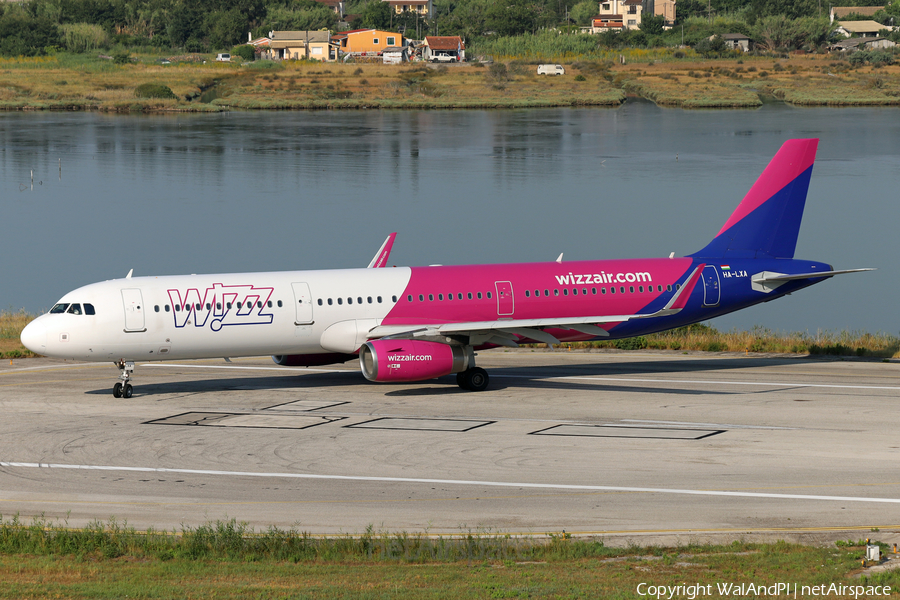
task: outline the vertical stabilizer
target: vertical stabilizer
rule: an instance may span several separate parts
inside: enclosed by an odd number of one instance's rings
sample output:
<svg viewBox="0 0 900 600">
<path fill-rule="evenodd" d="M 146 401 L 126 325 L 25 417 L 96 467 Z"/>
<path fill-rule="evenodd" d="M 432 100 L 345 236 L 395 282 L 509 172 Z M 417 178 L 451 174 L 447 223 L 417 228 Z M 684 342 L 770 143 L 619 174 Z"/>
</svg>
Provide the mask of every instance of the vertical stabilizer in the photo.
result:
<svg viewBox="0 0 900 600">
<path fill-rule="evenodd" d="M 714 239 L 703 249 L 690 256 L 714 258 L 793 258 L 819 139 L 794 139 L 785 142 Z"/>
</svg>

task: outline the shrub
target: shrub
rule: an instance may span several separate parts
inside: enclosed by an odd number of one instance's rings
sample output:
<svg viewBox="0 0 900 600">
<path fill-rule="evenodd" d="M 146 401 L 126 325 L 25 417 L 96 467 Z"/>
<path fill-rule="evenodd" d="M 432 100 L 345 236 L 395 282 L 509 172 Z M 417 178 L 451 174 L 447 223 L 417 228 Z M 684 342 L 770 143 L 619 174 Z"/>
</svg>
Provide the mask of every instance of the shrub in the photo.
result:
<svg viewBox="0 0 900 600">
<path fill-rule="evenodd" d="M 639 336 L 637 337 L 620 339 L 615 341 L 615 347 L 624 350 L 635 350 L 647 348 L 648 342 L 644 336 Z"/>
<path fill-rule="evenodd" d="M 65 46 L 68 51 L 76 53 L 81 53 L 99 48 L 105 46 L 108 41 L 108 36 L 101 26 L 87 23 L 75 23 L 60 26 L 60 30 L 62 34 Z"/>
<path fill-rule="evenodd" d="M 582 81 L 586 81 L 586 79 L 584 76 L 584 75 L 579 74 L 575 76 L 574 80 L 577 81 L 581 82 Z"/>
<path fill-rule="evenodd" d="M 117 64 L 127 64 L 131 62 L 131 57 L 128 51 L 121 50 L 113 53 L 113 61 Z"/>
<path fill-rule="evenodd" d="M 172 90 L 166 85 L 154 83 L 146 83 L 138 86 L 135 90 L 135 97 L 141 98 L 175 99 L 176 97 Z"/>
<path fill-rule="evenodd" d="M 255 48 L 247 43 L 242 45 L 234 46 L 231 51 L 232 55 L 241 57 L 244 61 L 253 61 L 255 58 Z"/>
</svg>

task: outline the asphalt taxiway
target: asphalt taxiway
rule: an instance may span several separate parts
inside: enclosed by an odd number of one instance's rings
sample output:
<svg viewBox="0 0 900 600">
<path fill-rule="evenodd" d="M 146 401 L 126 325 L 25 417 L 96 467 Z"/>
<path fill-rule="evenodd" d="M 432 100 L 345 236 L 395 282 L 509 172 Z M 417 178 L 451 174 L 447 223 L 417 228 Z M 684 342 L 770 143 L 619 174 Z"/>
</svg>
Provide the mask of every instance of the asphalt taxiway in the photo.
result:
<svg viewBox="0 0 900 600">
<path fill-rule="evenodd" d="M 499 350 L 480 353 L 478 362 L 491 373 L 491 387 L 481 394 L 459 390 L 453 377 L 408 384 L 370 384 L 354 363 L 313 369 L 279 367 L 266 358 L 137 364 L 132 399 L 114 399 L 110 390 L 119 373 L 113 365 L 30 359 L 0 364 L 0 515 L 66 520 L 71 526 L 113 518 L 139 528 L 179 528 L 232 517 L 261 530 L 273 526 L 326 534 L 361 532 L 365 530 L 443 533 L 488 532 L 532 535 L 558 531 L 599 535 L 613 543 L 661 543 L 737 539 L 860 539 L 877 527 L 880 541 L 900 542 L 900 432 L 897 425 L 900 363 L 707 354 Z"/>
</svg>

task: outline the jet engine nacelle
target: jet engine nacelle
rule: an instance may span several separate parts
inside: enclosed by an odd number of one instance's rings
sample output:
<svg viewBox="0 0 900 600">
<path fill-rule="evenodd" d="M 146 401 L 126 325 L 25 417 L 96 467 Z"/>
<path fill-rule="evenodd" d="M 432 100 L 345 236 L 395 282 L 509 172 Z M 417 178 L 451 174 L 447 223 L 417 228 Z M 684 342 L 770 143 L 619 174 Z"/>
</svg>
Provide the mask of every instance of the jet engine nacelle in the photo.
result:
<svg viewBox="0 0 900 600">
<path fill-rule="evenodd" d="M 359 354 L 361 371 L 369 381 L 384 382 L 408 382 L 435 378 L 464 371 L 474 364 L 474 353 L 471 346 L 451 345 L 435 342 L 405 339 L 371 340 L 362 345 Z"/>
<path fill-rule="evenodd" d="M 326 353 L 321 354 L 283 355 L 273 355 L 272 358 L 275 363 L 281 366 L 300 366 L 304 367 L 319 366 L 341 363 L 356 358 L 355 354 Z"/>
</svg>

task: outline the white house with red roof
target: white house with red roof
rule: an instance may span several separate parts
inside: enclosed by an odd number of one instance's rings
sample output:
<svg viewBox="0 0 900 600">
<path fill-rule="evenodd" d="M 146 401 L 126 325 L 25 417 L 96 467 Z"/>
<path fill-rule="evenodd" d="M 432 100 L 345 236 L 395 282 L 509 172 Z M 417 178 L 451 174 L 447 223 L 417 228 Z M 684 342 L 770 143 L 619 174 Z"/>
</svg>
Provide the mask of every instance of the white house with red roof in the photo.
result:
<svg viewBox="0 0 900 600">
<path fill-rule="evenodd" d="M 432 62 L 461 62 L 465 61 L 465 45 L 460 36 L 426 36 L 422 45 L 423 47 L 422 56 L 425 61 Z"/>
</svg>

